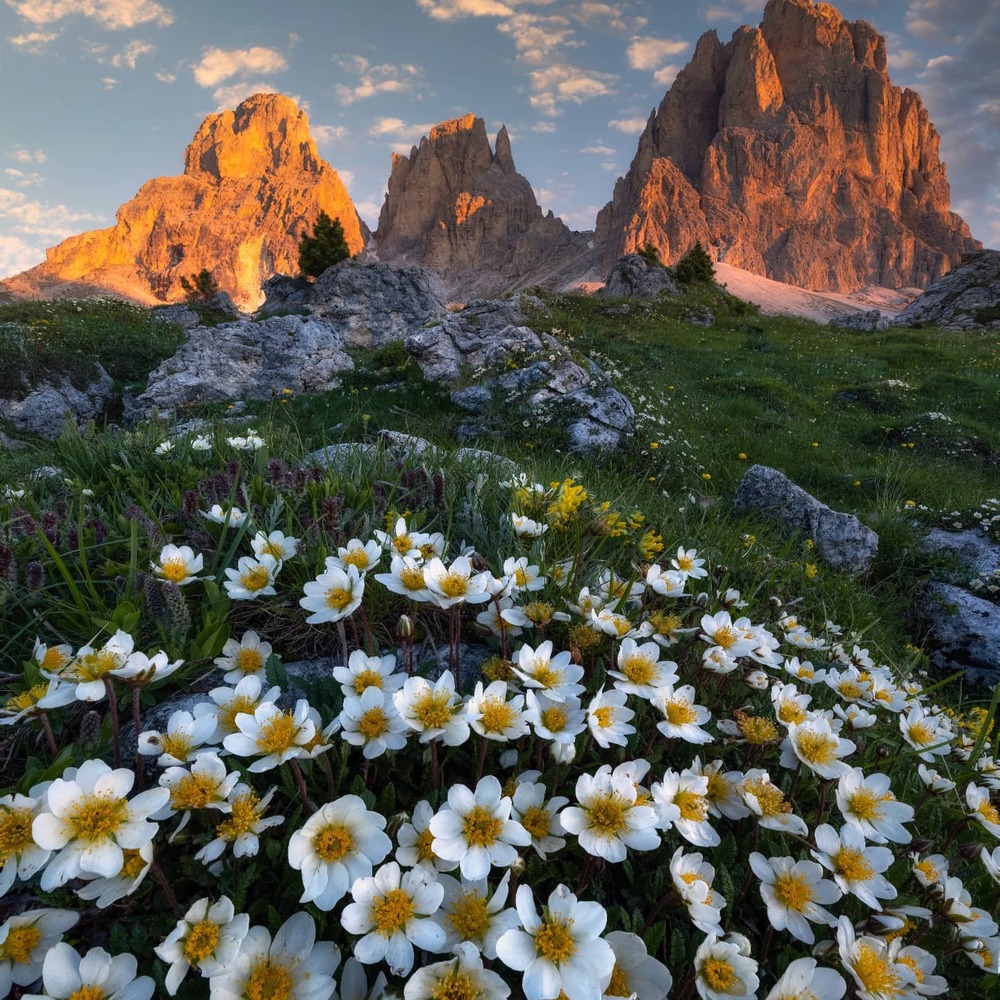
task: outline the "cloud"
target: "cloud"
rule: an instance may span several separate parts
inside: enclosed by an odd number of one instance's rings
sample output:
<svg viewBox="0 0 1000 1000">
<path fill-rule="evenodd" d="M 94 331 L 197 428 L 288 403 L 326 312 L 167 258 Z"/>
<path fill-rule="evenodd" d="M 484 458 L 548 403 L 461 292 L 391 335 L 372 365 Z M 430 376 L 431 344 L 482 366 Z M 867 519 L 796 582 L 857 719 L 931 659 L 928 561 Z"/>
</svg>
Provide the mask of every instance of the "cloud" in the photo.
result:
<svg viewBox="0 0 1000 1000">
<path fill-rule="evenodd" d="M 28 199 L 24 192 L 0 187 L 0 218 L 6 222 L 5 228 L 20 236 L 34 238 L 38 240 L 62 240 L 81 231 L 84 226 L 105 221 L 102 216 L 88 212 L 74 212 L 62 204 L 54 205 Z"/>
<path fill-rule="evenodd" d="M 551 59 L 552 51 L 558 47 L 581 48 L 584 43 L 575 39 L 573 30 L 568 19 L 562 16 L 542 16 L 524 13 L 514 15 L 498 24 L 497 30 L 511 37 L 517 50 L 519 60 L 528 65 L 540 65 Z"/>
<path fill-rule="evenodd" d="M 355 176 L 354 172 L 348 169 L 337 169 L 337 173 L 345 187 L 349 189 L 355 180 Z"/>
<path fill-rule="evenodd" d="M 371 65 L 363 56 L 348 56 L 337 60 L 341 70 L 358 74 L 358 82 L 352 86 L 341 84 L 336 86 L 335 90 L 341 103 L 346 105 L 384 93 L 413 92 L 416 87 L 423 82 L 423 72 L 421 68 L 411 64 L 394 65 L 390 64 Z"/>
<path fill-rule="evenodd" d="M 499 2 L 499 0 L 417 0 L 418 6 L 433 18 L 444 21 L 470 17 L 486 16 L 503 17 L 513 13 L 512 7 L 517 4 L 519 0 L 512 0 L 508 3 Z"/>
<path fill-rule="evenodd" d="M 39 185 L 45 181 L 42 175 L 36 172 L 26 172 L 16 168 L 5 168 L 4 173 L 11 178 L 20 187 L 27 187 Z"/>
<path fill-rule="evenodd" d="M 155 78 L 160 82 L 167 84 L 171 84 L 175 82 L 177 78 L 175 74 L 164 70 L 160 70 L 155 74 Z"/>
<path fill-rule="evenodd" d="M 531 131 L 538 134 L 548 134 L 553 133 L 558 129 L 555 123 L 548 121 L 540 121 L 531 126 Z"/>
<path fill-rule="evenodd" d="M 618 77 L 612 74 L 590 70 L 566 63 L 557 62 L 529 73 L 533 92 L 529 100 L 532 107 L 549 117 L 560 114 L 559 105 L 565 103 L 581 104 L 588 99 L 614 94 Z"/>
<path fill-rule="evenodd" d="M 49 44 L 60 37 L 61 32 L 34 31 L 19 35 L 7 36 L 8 43 L 30 54 L 40 54 L 46 51 Z"/>
<path fill-rule="evenodd" d="M 213 92 L 213 99 L 216 103 L 216 110 L 233 109 L 247 98 L 258 93 L 284 93 L 281 89 L 269 82 L 263 81 L 243 81 L 218 88 Z M 289 97 L 302 107 L 303 105 L 299 98 L 289 94 Z"/>
<path fill-rule="evenodd" d="M 373 198 L 354 201 L 356 211 L 371 229 L 376 228 L 381 210 L 382 202 Z"/>
<path fill-rule="evenodd" d="M 136 39 L 128 42 L 123 51 L 115 54 L 111 60 L 111 65 L 117 68 L 124 66 L 134 70 L 138 59 L 145 55 L 148 55 L 156 51 L 156 47 L 150 43 Z"/>
<path fill-rule="evenodd" d="M 103 85 L 105 90 L 112 90 L 119 84 L 119 80 L 113 77 L 108 76 L 100 78 Z"/>
<path fill-rule="evenodd" d="M 47 155 L 42 149 L 30 150 L 23 147 L 17 146 L 8 154 L 10 158 L 19 163 L 24 164 L 44 164 L 47 160 Z"/>
<path fill-rule="evenodd" d="M 350 130 L 344 126 L 324 125 L 316 125 L 314 123 L 311 127 L 311 133 L 318 145 L 328 145 L 343 139 L 351 134 Z"/>
<path fill-rule="evenodd" d="M 724 0 L 724 2 L 712 5 L 705 9 L 703 13 L 704 19 L 710 22 L 724 21 L 741 22 L 756 21 L 764 10 L 765 0 Z"/>
<path fill-rule="evenodd" d="M 638 135 L 645 129 L 647 122 L 647 118 L 635 117 L 629 118 L 615 119 L 608 122 L 609 127 L 628 135 Z"/>
<path fill-rule="evenodd" d="M 630 68 L 635 70 L 654 71 L 653 81 L 660 86 L 669 86 L 683 67 L 679 64 L 667 62 L 669 58 L 686 52 L 690 46 L 689 42 L 681 40 L 633 36 L 627 49 L 627 58 Z"/>
<path fill-rule="evenodd" d="M 606 29 L 623 34 L 638 31 L 645 27 L 649 22 L 647 18 L 630 14 L 623 3 L 582 2 L 572 7 L 572 14 L 585 26 L 592 29 Z"/>
<path fill-rule="evenodd" d="M 923 60 L 915 50 L 909 47 L 904 39 L 894 32 L 887 31 L 882 33 L 886 39 L 889 70 L 891 75 L 913 69 L 923 64 Z"/>
<path fill-rule="evenodd" d="M 7 5 L 23 18 L 36 25 L 49 24 L 69 16 L 83 16 L 93 19 L 101 26 L 108 29 L 133 28 L 141 24 L 151 23 L 161 26 L 169 26 L 175 20 L 172 11 L 153 0 L 6 0 Z"/>
<path fill-rule="evenodd" d="M 586 154 L 606 156 L 611 156 L 616 154 L 616 150 L 604 145 L 593 145 L 580 149 L 580 152 Z"/>
<path fill-rule="evenodd" d="M 287 61 L 282 54 L 273 49 L 262 47 L 254 47 L 246 50 L 224 50 L 216 48 L 206 50 L 201 60 L 194 68 L 194 77 L 196 82 L 203 87 L 213 87 L 225 80 L 242 73 L 268 73 L 284 71 L 287 67 Z"/>
<path fill-rule="evenodd" d="M 42 262 L 45 258 L 44 248 L 31 244 L 19 237 L 0 235 L 0 278 L 12 276 L 30 268 Z"/>
<path fill-rule="evenodd" d="M 369 130 L 369 136 L 373 138 L 387 138 L 395 141 L 397 151 L 402 149 L 407 151 L 434 127 L 434 123 L 406 123 L 403 119 L 396 117 L 379 117 Z"/>
</svg>

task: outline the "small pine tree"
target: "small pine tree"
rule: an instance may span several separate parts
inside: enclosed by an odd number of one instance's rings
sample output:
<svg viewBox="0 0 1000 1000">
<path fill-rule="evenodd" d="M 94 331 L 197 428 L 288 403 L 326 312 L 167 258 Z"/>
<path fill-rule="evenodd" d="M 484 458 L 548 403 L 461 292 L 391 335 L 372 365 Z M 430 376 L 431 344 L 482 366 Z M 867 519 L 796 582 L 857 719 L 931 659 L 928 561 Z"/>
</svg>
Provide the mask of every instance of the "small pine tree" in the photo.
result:
<svg viewBox="0 0 1000 1000">
<path fill-rule="evenodd" d="M 207 301 L 215 295 L 219 290 L 217 283 L 208 269 L 202 269 L 199 273 L 180 278 L 180 283 L 189 303 L 198 303 Z"/>
<path fill-rule="evenodd" d="M 674 266 L 674 275 L 677 280 L 686 284 L 697 281 L 710 282 L 714 280 L 714 267 L 711 259 L 700 241 Z"/>
<path fill-rule="evenodd" d="M 646 243 L 638 252 L 646 261 L 651 266 L 662 264 L 661 263 L 659 248 L 650 243 Z"/>
<path fill-rule="evenodd" d="M 324 210 L 319 216 L 314 226 L 312 235 L 304 234 L 299 244 L 299 268 L 302 276 L 316 278 L 331 266 L 351 257 L 341 222 L 337 220 L 332 220 Z"/>
</svg>

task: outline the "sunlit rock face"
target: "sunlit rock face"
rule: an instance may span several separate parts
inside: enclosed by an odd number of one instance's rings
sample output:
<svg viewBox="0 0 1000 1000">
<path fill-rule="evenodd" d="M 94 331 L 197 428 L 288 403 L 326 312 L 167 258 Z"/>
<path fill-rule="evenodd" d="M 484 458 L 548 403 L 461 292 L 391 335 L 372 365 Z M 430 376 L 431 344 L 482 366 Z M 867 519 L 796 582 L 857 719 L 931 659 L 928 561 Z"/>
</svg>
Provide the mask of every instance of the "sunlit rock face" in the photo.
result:
<svg viewBox="0 0 1000 1000">
<path fill-rule="evenodd" d="M 847 22 L 833 6 L 808 0 L 769 0 L 760 27 L 741 27 L 726 45 L 712 31 L 702 36 L 692 59 L 649 120 L 628 173 L 617 182 L 612 200 L 598 216 L 596 239 L 608 268 L 620 255 L 653 243 L 666 263 L 674 262 L 699 240 L 721 261 L 773 279 L 817 290 L 850 292 L 870 284 L 894 288 L 928 285 L 980 246 L 963 220 L 950 211 L 950 189 L 939 153 L 939 137 L 918 94 L 890 83 L 885 40 L 867 22 Z"/>
<path fill-rule="evenodd" d="M 323 210 L 341 221 L 352 253 L 362 250 L 367 233 L 337 172 L 318 155 L 305 113 L 289 98 L 275 94 L 256 94 L 231 110 L 206 117 L 184 155 L 184 172 L 178 176 L 155 178 L 145 183 L 134 198 L 119 208 L 115 226 L 74 236 L 48 251 L 46 262 L 3 283 L 9 291 L 22 296 L 73 294 L 104 290 L 149 303 L 175 302 L 185 296 L 179 280 L 208 268 L 218 284 L 243 309 L 253 309 L 262 302 L 261 284 L 275 273 L 298 273 L 298 242 Z"/>
<path fill-rule="evenodd" d="M 490 144 L 483 119 L 470 115 L 436 125 L 407 156 L 394 155 L 388 189 L 371 247 L 380 260 L 420 264 L 440 274 L 450 291 L 467 296 L 500 293 L 541 277 L 547 266 L 586 248 L 586 238 L 572 232 L 550 213 L 543 214 L 529 182 L 515 169 L 506 127 L 498 132 L 494 150 Z"/>
</svg>

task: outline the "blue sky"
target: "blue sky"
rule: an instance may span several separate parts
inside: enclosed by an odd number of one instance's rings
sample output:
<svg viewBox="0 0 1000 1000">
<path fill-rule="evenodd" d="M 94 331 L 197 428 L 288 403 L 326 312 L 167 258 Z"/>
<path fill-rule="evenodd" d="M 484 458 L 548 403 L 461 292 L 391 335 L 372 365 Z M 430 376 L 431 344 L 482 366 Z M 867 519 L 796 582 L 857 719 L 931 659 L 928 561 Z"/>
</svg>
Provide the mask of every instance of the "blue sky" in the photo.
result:
<svg viewBox="0 0 1000 1000">
<path fill-rule="evenodd" d="M 471 112 L 484 117 L 491 135 L 506 122 L 518 168 L 534 185 L 541 203 L 575 228 L 591 228 L 617 177 L 627 169 L 645 119 L 689 57 L 701 32 L 714 27 L 725 41 L 740 23 L 758 23 L 764 0 L 283 0 L 0 0 L 0 277 L 41 261 L 45 248 L 76 232 L 113 224 L 115 209 L 152 176 L 181 173 L 183 150 L 203 116 L 261 89 L 293 95 L 307 110 L 322 154 L 341 173 L 365 221 L 376 224 L 394 149 L 406 152 L 433 123 Z M 893 82 L 914 87 L 923 96 L 941 136 L 956 208 L 987 245 L 1000 246 L 1000 0 L 845 0 L 837 6 L 846 17 L 870 20 L 888 39 Z"/>
</svg>

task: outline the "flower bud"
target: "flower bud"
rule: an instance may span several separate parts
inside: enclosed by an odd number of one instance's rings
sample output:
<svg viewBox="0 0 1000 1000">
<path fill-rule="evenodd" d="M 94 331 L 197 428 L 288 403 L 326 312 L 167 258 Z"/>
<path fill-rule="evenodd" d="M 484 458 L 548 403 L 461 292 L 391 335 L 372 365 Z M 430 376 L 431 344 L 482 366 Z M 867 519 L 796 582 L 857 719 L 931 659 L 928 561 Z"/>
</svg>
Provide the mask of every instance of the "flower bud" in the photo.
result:
<svg viewBox="0 0 1000 1000">
<path fill-rule="evenodd" d="M 397 624 L 397 636 L 401 639 L 411 639 L 415 633 L 415 626 L 413 621 L 408 615 L 401 615 Z"/>
</svg>

